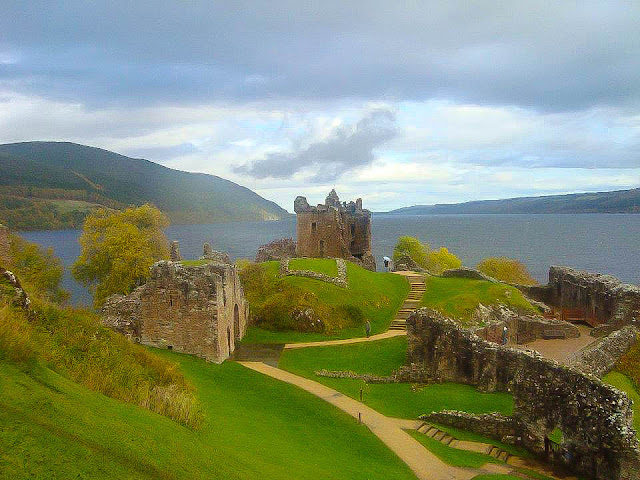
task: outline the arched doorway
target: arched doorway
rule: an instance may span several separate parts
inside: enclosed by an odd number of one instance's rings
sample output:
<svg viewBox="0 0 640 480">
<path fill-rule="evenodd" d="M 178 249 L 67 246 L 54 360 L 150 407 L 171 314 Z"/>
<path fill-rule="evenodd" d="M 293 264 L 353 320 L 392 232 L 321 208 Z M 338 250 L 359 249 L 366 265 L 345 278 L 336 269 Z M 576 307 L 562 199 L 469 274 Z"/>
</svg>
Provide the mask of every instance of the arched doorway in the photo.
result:
<svg viewBox="0 0 640 480">
<path fill-rule="evenodd" d="M 239 308 L 237 304 L 235 304 L 234 309 L 234 336 L 235 340 L 239 340 L 241 332 L 240 331 L 240 321 Z"/>
<path fill-rule="evenodd" d="M 229 356 L 232 352 L 231 333 L 229 328 L 227 328 L 228 349 Z"/>
</svg>

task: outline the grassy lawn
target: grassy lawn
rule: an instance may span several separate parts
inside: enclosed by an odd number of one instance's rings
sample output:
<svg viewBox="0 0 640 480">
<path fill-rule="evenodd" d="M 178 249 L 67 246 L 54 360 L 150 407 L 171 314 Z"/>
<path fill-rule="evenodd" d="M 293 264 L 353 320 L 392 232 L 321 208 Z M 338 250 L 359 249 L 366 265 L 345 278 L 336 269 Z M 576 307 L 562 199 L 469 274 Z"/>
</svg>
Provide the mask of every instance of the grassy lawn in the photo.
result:
<svg viewBox="0 0 640 480">
<path fill-rule="evenodd" d="M 361 308 L 366 318 L 371 322 L 372 334 L 381 333 L 387 330 L 395 314 L 402 304 L 409 291 L 408 281 L 402 276 L 390 273 L 381 273 L 371 272 L 347 261 L 347 271 L 349 286 L 345 289 L 329 283 L 312 279 L 292 276 L 283 278 L 283 281 L 299 287 L 317 296 L 320 300 L 328 305 L 336 307 L 347 305 L 352 305 Z M 255 327 L 250 327 L 242 342 L 251 343 L 288 343 L 340 339 L 365 336 L 364 326 L 359 327 L 347 328 L 334 335 L 328 335 L 320 333 L 303 333 L 292 331 L 271 331 Z M 278 277 L 279 262 L 264 262 L 269 274 L 275 281 Z"/>
<path fill-rule="evenodd" d="M 449 383 L 416 387 L 409 384 L 364 384 L 362 380 L 325 378 L 316 376 L 315 371 L 325 368 L 331 370 L 350 370 L 360 373 L 371 373 L 379 375 L 387 375 L 403 364 L 406 347 L 406 338 L 398 337 L 379 341 L 349 345 L 326 347 L 315 347 L 284 351 L 279 363 L 279 367 L 304 377 L 309 378 L 339 391 L 355 399 L 359 399 L 360 389 L 364 389 L 364 403 L 384 414 L 393 417 L 413 419 L 422 414 L 448 409 L 479 413 L 498 412 L 511 415 L 513 408 L 513 397 L 505 393 L 481 393 L 471 386 Z"/>
<path fill-rule="evenodd" d="M 452 448 L 436 440 L 416 431 L 407 431 L 411 435 L 441 460 L 450 465 L 458 467 L 469 468 L 479 468 L 487 463 L 503 463 L 489 455 Z"/>
<path fill-rule="evenodd" d="M 201 260 L 197 259 L 195 260 L 183 260 L 179 262 L 181 265 L 186 266 L 201 266 L 211 262 L 211 260 L 205 260 L 207 259 Z"/>
<path fill-rule="evenodd" d="M 421 301 L 421 306 L 429 307 L 439 311 L 445 315 L 458 319 L 464 324 L 468 324 L 473 313 L 480 303 L 487 305 L 503 304 L 516 310 L 537 313 L 536 309 L 523 297 L 519 290 L 508 285 L 491 283 L 487 281 L 456 278 L 427 277 L 425 280 L 427 287 L 426 291 Z"/>
<path fill-rule="evenodd" d="M 336 262 L 334 259 L 310 258 L 299 258 L 295 259 L 291 259 L 289 263 L 289 270 L 308 270 L 323 274 L 332 277 L 336 277 L 338 274 Z"/>
<path fill-rule="evenodd" d="M 613 371 L 603 377 L 603 381 L 613 386 L 626 393 L 633 402 L 633 426 L 636 431 L 636 435 L 640 438 L 640 395 L 633 384 L 629 377 L 619 372 Z"/>
<path fill-rule="evenodd" d="M 184 374 L 193 383 L 203 404 L 206 420 L 200 430 L 194 431 L 147 410 L 109 398 L 86 389 L 43 367 L 38 367 L 30 374 L 9 363 L 0 362 L 0 470 L 6 478 L 99 478 L 186 479 L 291 479 L 292 472 L 300 479 L 385 478 L 415 479 L 409 469 L 366 428 L 339 410 L 302 390 L 264 376 L 233 363 L 213 366 L 197 358 L 159 350 L 160 355 L 179 363 Z"/>
</svg>

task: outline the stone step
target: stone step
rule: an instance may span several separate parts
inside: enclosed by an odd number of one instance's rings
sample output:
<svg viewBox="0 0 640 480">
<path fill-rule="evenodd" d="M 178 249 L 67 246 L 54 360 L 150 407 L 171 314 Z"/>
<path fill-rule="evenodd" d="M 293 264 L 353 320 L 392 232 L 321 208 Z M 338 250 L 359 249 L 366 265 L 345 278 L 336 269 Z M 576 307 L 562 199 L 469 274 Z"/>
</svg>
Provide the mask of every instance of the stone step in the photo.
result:
<svg viewBox="0 0 640 480">
<path fill-rule="evenodd" d="M 501 450 L 497 458 L 501 461 L 506 462 L 508 458 L 510 455 L 508 452 Z"/>
<path fill-rule="evenodd" d="M 390 330 L 398 331 L 402 331 L 406 330 L 406 326 L 402 326 L 396 325 L 398 326 L 390 326 L 389 329 Z"/>
<path fill-rule="evenodd" d="M 437 428 L 430 426 L 429 430 L 426 433 L 426 435 L 432 438 L 440 431 Z"/>
<path fill-rule="evenodd" d="M 436 440 L 441 441 L 442 439 L 446 434 L 446 433 L 442 431 L 438 431 L 438 432 L 433 438 Z"/>
<path fill-rule="evenodd" d="M 419 426 L 417 430 L 419 433 L 426 434 L 427 431 L 431 428 L 432 428 L 431 426 L 425 423 L 421 423 L 423 424 Z"/>
<path fill-rule="evenodd" d="M 454 438 L 447 434 L 439 441 L 444 444 L 449 446 L 453 439 Z"/>
</svg>

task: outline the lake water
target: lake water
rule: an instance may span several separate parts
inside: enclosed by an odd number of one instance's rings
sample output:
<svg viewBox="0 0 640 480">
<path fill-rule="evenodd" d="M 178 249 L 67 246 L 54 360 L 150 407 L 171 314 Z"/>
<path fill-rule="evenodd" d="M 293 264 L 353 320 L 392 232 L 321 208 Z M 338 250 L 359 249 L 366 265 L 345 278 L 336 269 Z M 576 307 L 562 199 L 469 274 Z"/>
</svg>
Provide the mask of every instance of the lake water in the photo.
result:
<svg viewBox="0 0 640 480">
<path fill-rule="evenodd" d="M 640 215 L 626 214 L 528 215 L 441 215 L 407 216 L 374 214 L 372 227 L 373 251 L 380 267 L 382 256 L 391 254 L 398 237 L 404 235 L 416 236 L 434 248 L 445 246 L 463 260 L 463 265 L 473 267 L 486 256 L 505 256 L 520 259 L 538 281 L 545 283 L 550 265 L 564 265 L 586 270 L 611 274 L 626 282 L 640 284 Z M 165 232 L 170 240 L 178 240 L 183 258 L 196 258 L 202 254 L 202 244 L 209 241 L 214 249 L 228 252 L 232 258 L 253 258 L 259 246 L 275 239 L 295 236 L 295 218 L 271 222 L 241 222 L 205 225 L 173 225 Z M 68 268 L 81 252 L 77 241 L 81 230 L 50 231 L 22 232 L 23 238 L 46 247 L 51 246 Z M 67 270 L 63 286 L 72 292 L 72 301 L 77 304 L 91 304 L 91 298 L 87 291 L 75 282 Z"/>
</svg>

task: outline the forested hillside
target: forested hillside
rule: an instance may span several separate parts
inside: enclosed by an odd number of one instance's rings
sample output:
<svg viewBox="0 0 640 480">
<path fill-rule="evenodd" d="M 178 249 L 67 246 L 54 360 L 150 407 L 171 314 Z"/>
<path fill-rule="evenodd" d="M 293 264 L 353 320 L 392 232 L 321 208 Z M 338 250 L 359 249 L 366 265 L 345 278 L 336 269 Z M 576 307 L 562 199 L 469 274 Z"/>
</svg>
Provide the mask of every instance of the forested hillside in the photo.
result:
<svg viewBox="0 0 640 480">
<path fill-rule="evenodd" d="M 0 221 L 15 230 L 72 228 L 80 226 L 87 212 L 99 206 L 114 208 L 152 203 L 168 214 L 173 223 L 207 223 L 246 220 L 271 220 L 283 218 L 288 213 L 276 204 L 261 197 L 247 188 L 213 175 L 174 170 L 143 159 L 135 159 L 102 149 L 64 142 L 27 142 L 0 145 Z"/>
</svg>

